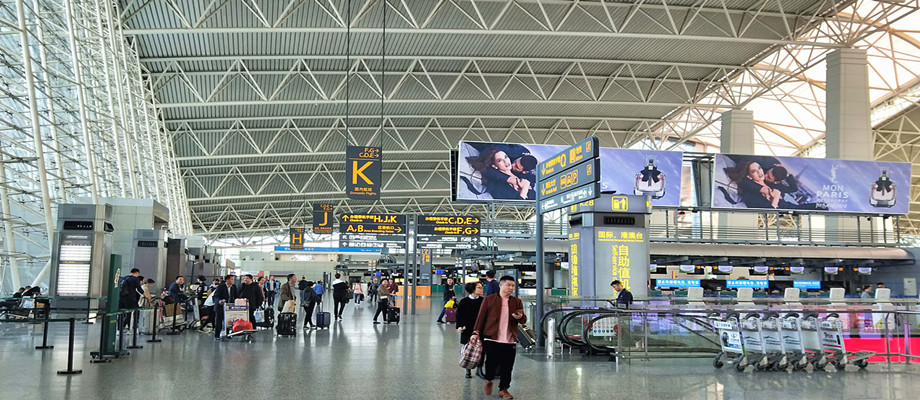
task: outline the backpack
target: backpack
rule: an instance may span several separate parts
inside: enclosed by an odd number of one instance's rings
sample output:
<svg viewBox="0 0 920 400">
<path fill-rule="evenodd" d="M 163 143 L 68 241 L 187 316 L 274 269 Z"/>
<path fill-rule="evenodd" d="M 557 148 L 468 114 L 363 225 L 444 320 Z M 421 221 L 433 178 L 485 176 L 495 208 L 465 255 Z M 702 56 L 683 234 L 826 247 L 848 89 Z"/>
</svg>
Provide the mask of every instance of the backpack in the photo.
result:
<svg viewBox="0 0 920 400">
<path fill-rule="evenodd" d="M 131 276 L 125 276 L 120 279 L 119 284 L 120 287 L 119 292 L 120 297 L 127 297 L 131 295 L 131 290 L 128 286 L 127 283 L 127 279 Z"/>
</svg>

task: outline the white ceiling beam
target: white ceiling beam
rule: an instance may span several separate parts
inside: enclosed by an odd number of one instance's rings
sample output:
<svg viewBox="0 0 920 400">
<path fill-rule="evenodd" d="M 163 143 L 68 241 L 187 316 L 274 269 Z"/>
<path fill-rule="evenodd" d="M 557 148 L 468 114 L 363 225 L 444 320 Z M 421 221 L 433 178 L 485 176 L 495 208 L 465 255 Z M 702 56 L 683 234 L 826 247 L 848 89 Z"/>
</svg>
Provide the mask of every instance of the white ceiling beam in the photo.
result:
<svg viewBox="0 0 920 400">
<path fill-rule="evenodd" d="M 539 105 L 549 107 L 560 105 L 591 105 L 624 106 L 669 107 L 718 108 L 729 107 L 723 104 L 709 103 L 650 102 L 608 101 L 542 100 L 528 100 L 524 99 L 518 100 L 463 99 L 438 100 L 439 105 L 458 105 L 471 104 L 488 106 L 489 104 L 500 105 L 504 104 L 521 105 Z M 345 100 L 324 100 L 318 99 L 316 100 L 232 101 L 188 102 L 166 103 L 161 102 L 156 105 L 160 109 L 206 107 L 238 107 L 261 106 L 290 105 L 314 105 L 345 104 Z M 432 99 L 393 99 L 386 102 L 390 104 L 424 104 L 431 103 Z M 379 104 L 381 100 L 377 99 L 351 99 L 350 104 Z"/>
</svg>

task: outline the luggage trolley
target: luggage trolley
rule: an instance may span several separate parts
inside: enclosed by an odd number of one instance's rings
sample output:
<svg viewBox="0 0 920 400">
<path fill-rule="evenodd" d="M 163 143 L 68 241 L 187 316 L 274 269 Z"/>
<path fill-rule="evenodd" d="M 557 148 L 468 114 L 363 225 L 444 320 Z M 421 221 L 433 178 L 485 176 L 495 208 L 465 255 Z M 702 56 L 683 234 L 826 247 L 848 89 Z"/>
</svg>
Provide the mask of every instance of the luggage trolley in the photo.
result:
<svg viewBox="0 0 920 400">
<path fill-rule="evenodd" d="M 750 313 L 741 320 L 740 324 L 744 350 L 744 358 L 736 366 L 736 370 L 742 371 L 749 365 L 754 366 L 755 370 L 762 371 L 769 367 L 769 359 L 764 341 L 761 316 L 757 313 Z"/>
<path fill-rule="evenodd" d="M 818 331 L 821 339 L 820 343 L 827 360 L 824 365 L 828 362 L 834 365 L 837 370 L 844 370 L 847 364 L 851 363 L 862 369 L 866 368 L 868 364 L 868 358 L 877 354 L 869 351 L 847 352 L 843 338 L 842 324 L 837 313 L 830 313 L 825 319 L 821 320 L 818 326 Z"/>
<path fill-rule="evenodd" d="M 245 330 L 234 332 L 232 330 L 233 323 L 239 320 L 249 321 L 249 308 L 248 304 L 228 304 L 224 304 L 224 324 L 223 328 L 225 332 L 230 331 L 226 336 L 229 338 L 239 338 L 245 342 L 251 342 L 253 339 L 253 335 L 258 331 L 254 329 Z"/>
<path fill-rule="evenodd" d="M 714 368 L 722 368 L 725 363 L 734 363 L 738 366 L 743 358 L 744 353 L 742 339 L 739 329 L 738 314 L 730 313 L 724 319 L 720 319 L 718 314 L 710 314 L 713 326 L 717 331 L 721 347 L 721 352 L 717 354 L 713 362 Z"/>
<path fill-rule="evenodd" d="M 781 329 L 783 345 L 786 353 L 786 358 L 794 371 L 801 371 L 807 368 L 808 362 L 807 355 L 802 338 L 801 320 L 798 313 L 789 313 L 781 319 Z"/>
<path fill-rule="evenodd" d="M 766 313 L 764 318 L 761 323 L 765 354 L 767 354 L 767 368 L 777 371 L 781 371 L 787 369 L 789 365 L 787 356 L 787 352 L 784 345 L 782 327 L 782 321 L 778 313 L 772 311 Z"/>
<path fill-rule="evenodd" d="M 826 355 L 821 343 L 820 326 L 820 321 L 817 313 L 811 312 L 805 312 L 804 318 L 800 319 L 800 331 L 802 339 L 802 345 L 805 351 L 806 358 L 807 362 L 811 364 L 815 370 L 823 370 L 827 365 Z"/>
</svg>

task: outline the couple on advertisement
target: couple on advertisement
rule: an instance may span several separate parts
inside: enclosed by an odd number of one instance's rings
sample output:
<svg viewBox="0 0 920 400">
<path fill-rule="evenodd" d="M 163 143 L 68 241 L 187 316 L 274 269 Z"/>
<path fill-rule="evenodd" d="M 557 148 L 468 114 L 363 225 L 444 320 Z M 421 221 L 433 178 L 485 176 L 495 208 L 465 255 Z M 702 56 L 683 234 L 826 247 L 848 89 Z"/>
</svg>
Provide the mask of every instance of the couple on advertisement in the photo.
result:
<svg viewBox="0 0 920 400">
<path fill-rule="evenodd" d="M 475 156 L 470 156 L 465 159 L 473 169 L 481 174 L 484 191 L 477 191 L 467 177 L 460 177 L 474 194 L 488 193 L 495 199 L 526 200 L 534 200 L 536 196 L 534 188 L 536 182 L 535 169 L 538 162 L 527 147 L 519 144 L 469 143 L 480 153 Z"/>
<path fill-rule="evenodd" d="M 735 167 L 727 167 L 723 169 L 730 182 L 726 185 L 719 185 L 718 188 L 724 197 L 725 201 L 733 205 L 741 203 L 747 208 L 772 209 L 827 210 L 827 206 L 822 203 L 813 201 L 814 195 L 798 184 L 798 179 L 789 172 L 776 157 L 754 156 L 726 156 L 735 162 Z M 739 199 L 734 199 L 728 188 L 733 184 Z"/>
</svg>

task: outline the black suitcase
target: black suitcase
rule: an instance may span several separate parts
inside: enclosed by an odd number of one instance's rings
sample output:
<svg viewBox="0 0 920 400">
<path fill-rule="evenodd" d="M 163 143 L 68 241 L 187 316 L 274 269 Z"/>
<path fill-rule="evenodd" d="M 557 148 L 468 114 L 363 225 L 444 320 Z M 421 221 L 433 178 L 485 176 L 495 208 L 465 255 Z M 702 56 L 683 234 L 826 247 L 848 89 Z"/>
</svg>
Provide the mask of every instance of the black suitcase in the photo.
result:
<svg viewBox="0 0 920 400">
<path fill-rule="evenodd" d="M 390 323 L 394 323 L 399 324 L 400 320 L 400 308 L 396 307 L 388 307 L 386 314 L 386 318 L 385 322 Z"/>
<path fill-rule="evenodd" d="M 319 329 L 328 329 L 330 325 L 331 321 L 331 312 L 324 312 L 320 311 L 316 313 L 316 327 Z"/>
<path fill-rule="evenodd" d="M 517 336 L 518 342 L 526 351 L 532 348 L 536 345 L 536 336 L 533 330 L 530 329 L 527 325 L 519 324 L 518 327 L 518 332 Z"/>
<path fill-rule="evenodd" d="M 283 336 L 296 336 L 297 319 L 297 315 L 294 313 L 280 313 L 278 317 L 277 331 L 278 335 Z"/>
</svg>

